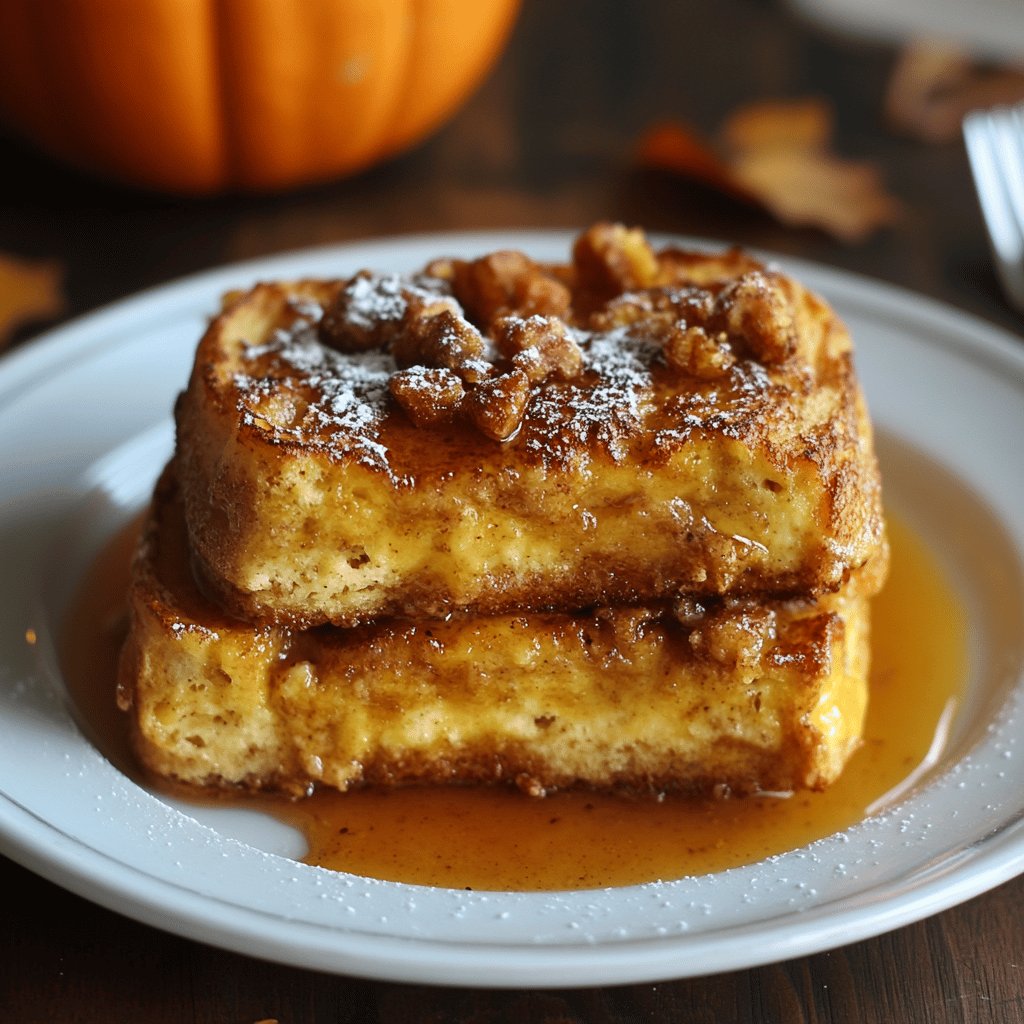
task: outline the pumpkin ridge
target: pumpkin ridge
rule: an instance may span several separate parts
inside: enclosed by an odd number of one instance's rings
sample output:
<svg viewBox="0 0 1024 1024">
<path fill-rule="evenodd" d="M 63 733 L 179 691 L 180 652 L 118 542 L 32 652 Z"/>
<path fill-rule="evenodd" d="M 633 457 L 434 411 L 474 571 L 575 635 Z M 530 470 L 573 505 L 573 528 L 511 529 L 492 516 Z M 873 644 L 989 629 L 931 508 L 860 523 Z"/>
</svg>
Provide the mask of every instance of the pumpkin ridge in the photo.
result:
<svg viewBox="0 0 1024 1024">
<path fill-rule="evenodd" d="M 521 0 L 507 0 L 503 3 L 482 3 L 477 0 L 413 0 L 420 29 L 416 59 L 405 66 L 403 86 L 388 132 L 381 144 L 382 156 L 391 156 L 420 142 L 438 128 L 454 110 L 462 99 L 479 87 L 496 62 L 507 41 L 521 8 Z M 430 75 L 439 68 L 444 68 L 448 78 L 443 86 Z M 476 40 L 476 49 L 465 46 L 466 36 Z"/>
</svg>

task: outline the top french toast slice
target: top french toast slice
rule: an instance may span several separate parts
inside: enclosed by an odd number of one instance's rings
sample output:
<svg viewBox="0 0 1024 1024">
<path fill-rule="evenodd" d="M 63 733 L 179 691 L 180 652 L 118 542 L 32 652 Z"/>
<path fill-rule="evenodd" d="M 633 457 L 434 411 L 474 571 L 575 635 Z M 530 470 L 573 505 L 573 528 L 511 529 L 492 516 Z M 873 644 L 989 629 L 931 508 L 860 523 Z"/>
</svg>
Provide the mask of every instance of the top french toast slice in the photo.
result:
<svg viewBox="0 0 1024 1024">
<path fill-rule="evenodd" d="M 491 253 L 474 260 L 440 259 L 414 276 L 362 272 L 349 279 L 265 283 L 228 300 L 199 343 L 191 379 L 177 406 L 177 458 L 195 570 L 227 610 L 248 620 L 352 625 L 385 616 L 436 617 L 654 600 L 676 594 L 813 595 L 835 590 L 885 545 L 879 475 L 866 405 L 854 370 L 851 338 L 831 307 L 794 280 L 736 250 L 710 254 L 668 248 L 655 252 L 641 232 L 603 223 L 582 234 L 565 264 L 539 264 L 518 252 Z"/>
</svg>

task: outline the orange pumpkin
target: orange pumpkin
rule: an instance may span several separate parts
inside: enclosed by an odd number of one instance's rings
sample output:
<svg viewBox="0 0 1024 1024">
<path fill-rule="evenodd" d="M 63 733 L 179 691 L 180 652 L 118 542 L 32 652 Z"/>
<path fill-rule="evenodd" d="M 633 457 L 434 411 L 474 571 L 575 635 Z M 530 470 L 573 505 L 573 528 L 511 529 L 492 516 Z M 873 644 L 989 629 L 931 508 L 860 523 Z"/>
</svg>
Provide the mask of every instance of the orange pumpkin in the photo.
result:
<svg viewBox="0 0 1024 1024">
<path fill-rule="evenodd" d="M 233 190 L 266 191 L 323 180 L 360 170 L 412 146 L 441 125 L 476 88 L 503 48 L 518 10 L 520 0 L 0 0 L 0 114 L 14 129 L 52 155 L 108 177 L 158 190 L 198 194 Z"/>
</svg>

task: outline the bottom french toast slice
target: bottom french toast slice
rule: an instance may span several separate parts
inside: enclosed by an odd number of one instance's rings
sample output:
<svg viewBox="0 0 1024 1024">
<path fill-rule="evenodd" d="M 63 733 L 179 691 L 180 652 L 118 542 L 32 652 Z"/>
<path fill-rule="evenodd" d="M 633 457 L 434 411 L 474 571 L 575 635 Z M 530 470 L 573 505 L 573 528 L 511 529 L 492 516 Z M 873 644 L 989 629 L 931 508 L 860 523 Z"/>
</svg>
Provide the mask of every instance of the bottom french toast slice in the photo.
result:
<svg viewBox="0 0 1024 1024">
<path fill-rule="evenodd" d="M 534 796 L 561 787 L 727 794 L 823 788 L 836 778 L 860 739 L 868 692 L 868 597 L 876 585 L 855 575 L 843 590 L 813 602 L 696 604 L 602 609 L 584 613 L 536 613 L 430 622 L 398 621 L 345 629 L 329 626 L 306 630 L 233 621 L 202 595 L 192 578 L 184 519 L 172 466 L 163 474 L 135 557 L 130 595 L 130 626 L 122 657 L 117 698 L 131 719 L 135 751 L 149 774 L 185 787 L 263 789 L 300 795 L 321 784 L 344 790 L 358 784 L 514 782 Z"/>
</svg>

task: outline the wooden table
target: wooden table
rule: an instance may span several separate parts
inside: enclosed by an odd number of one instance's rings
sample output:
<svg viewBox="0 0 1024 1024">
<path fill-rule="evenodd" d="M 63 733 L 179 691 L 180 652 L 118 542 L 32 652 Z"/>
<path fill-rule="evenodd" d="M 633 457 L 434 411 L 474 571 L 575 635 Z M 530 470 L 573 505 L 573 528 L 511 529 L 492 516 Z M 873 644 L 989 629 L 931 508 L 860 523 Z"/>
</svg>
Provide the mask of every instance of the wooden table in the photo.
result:
<svg viewBox="0 0 1024 1024">
<path fill-rule="evenodd" d="M 926 145 L 887 131 L 880 109 L 896 53 L 888 44 L 846 39 L 801 22 L 774 4 L 742 0 L 618 3 L 613 0 L 534 0 L 528 1 L 504 59 L 474 98 L 438 135 L 415 151 L 356 178 L 280 196 L 189 201 L 138 194 L 90 180 L 47 162 L 11 140 L 0 141 L 0 158 L 10 181 L 0 200 L 0 252 L 59 259 L 65 267 L 69 317 L 192 271 L 275 251 L 388 234 L 473 228 L 577 227 L 598 219 L 617 219 L 658 230 L 735 241 L 871 275 L 945 301 L 1019 333 L 1023 325 L 998 292 L 961 144 Z M 0 861 L 4 911 L 0 919 L 0 1005 L 9 1021 L 247 1023 L 270 1018 L 291 1024 L 317 1021 L 610 1022 L 641 1021 L 1021 1021 L 1024 1017 L 1024 886 L 1021 878 L 936 917 L 874 939 L 789 962 L 707 978 L 584 990 L 498 991 L 407 986 L 338 977 L 258 961 L 191 942 L 120 917 L 57 888 L 10 861 Z M 846 155 L 875 161 L 906 210 L 898 224 L 857 245 L 844 245 L 817 231 L 783 228 L 767 214 L 698 186 L 635 168 L 630 149 L 643 128 L 662 116 L 682 116 L 709 132 L 736 106 L 757 97 L 827 95 L 836 106 L 836 148 Z"/>
</svg>

